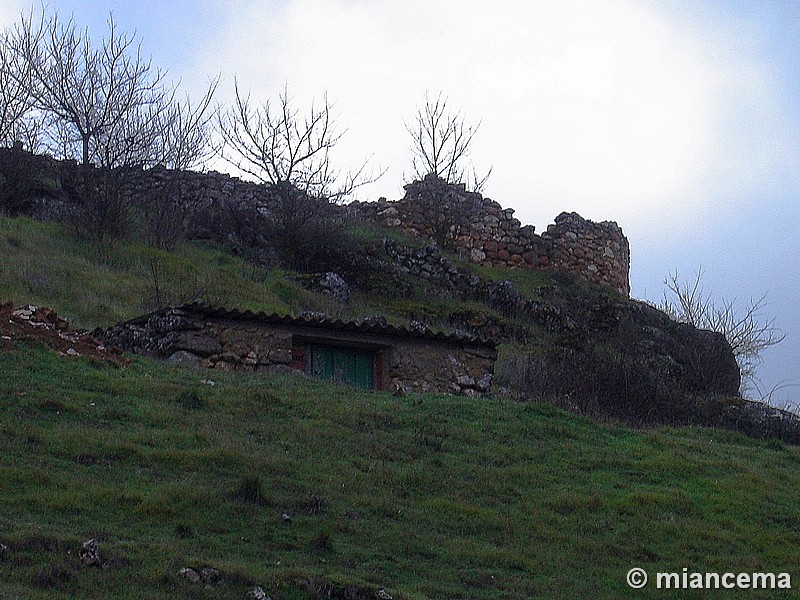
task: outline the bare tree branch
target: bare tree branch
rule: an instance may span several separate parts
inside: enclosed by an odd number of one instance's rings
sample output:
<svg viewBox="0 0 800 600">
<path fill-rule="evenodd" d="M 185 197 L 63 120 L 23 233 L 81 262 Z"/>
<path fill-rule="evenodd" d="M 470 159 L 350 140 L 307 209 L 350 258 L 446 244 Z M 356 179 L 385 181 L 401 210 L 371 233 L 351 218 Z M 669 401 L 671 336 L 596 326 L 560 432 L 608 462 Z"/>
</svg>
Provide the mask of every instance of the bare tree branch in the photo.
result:
<svg viewBox="0 0 800 600">
<path fill-rule="evenodd" d="M 221 156 L 239 170 L 263 182 L 278 186 L 286 182 L 310 196 L 339 201 L 350 195 L 356 188 L 376 180 L 382 173 L 374 176 L 366 171 L 368 159 L 357 169 L 343 174 L 332 165 L 331 152 L 345 133 L 339 130 L 326 94 L 321 104 L 312 102 L 309 112 L 303 115 L 295 107 L 286 87 L 276 100 L 255 105 L 248 94 L 244 96 L 237 81 L 235 85 L 235 99 L 232 107 L 219 113 L 218 128 L 224 143 Z"/>
<path fill-rule="evenodd" d="M 312 102 L 309 111 L 303 115 L 295 106 L 286 86 L 276 100 L 254 105 L 249 94 L 244 95 L 236 80 L 234 104 L 229 108 L 218 112 L 218 129 L 223 142 L 221 156 L 240 171 L 272 186 L 277 202 L 271 209 L 272 233 L 277 247 L 288 262 L 298 264 L 306 248 L 332 233 L 332 204 L 343 200 L 358 187 L 376 180 L 382 173 L 374 176 L 366 171 L 367 160 L 358 169 L 343 174 L 332 165 L 331 152 L 340 141 L 344 132 L 339 129 L 326 94 L 321 103 Z"/>
<path fill-rule="evenodd" d="M 30 64 L 25 58 L 22 51 L 26 41 L 20 36 L 20 29 L 7 29 L 0 38 L 0 144 L 10 145 L 16 141 L 28 142 L 28 148 L 36 145 L 29 142 L 32 134 L 39 129 L 39 121 L 32 115 L 35 100 L 34 87 L 35 83 Z M 38 45 L 41 35 L 41 27 L 37 27 L 30 42 Z M 27 18 L 32 22 L 33 12 Z"/>
<path fill-rule="evenodd" d="M 677 272 L 671 273 L 664 281 L 666 288 L 663 300 L 658 307 L 675 320 L 692 324 L 696 327 L 722 333 L 729 342 L 740 369 L 742 380 L 741 392 L 743 396 L 753 390 L 760 392 L 759 380 L 756 375 L 757 368 L 763 361 L 762 354 L 764 350 L 781 342 L 786 336 L 775 325 L 775 319 L 764 319 L 762 315 L 766 305 L 766 294 L 755 300 L 751 299 L 742 311 L 736 309 L 735 300 L 723 300 L 718 305 L 702 289 L 703 270 L 699 268 L 693 282 L 681 282 Z"/>
<path fill-rule="evenodd" d="M 426 176 L 432 174 L 443 179 L 449 183 L 464 183 L 474 191 L 482 190 L 491 172 L 491 167 L 485 176 L 479 177 L 469 158 L 473 140 L 480 126 L 480 121 L 475 125 L 468 123 L 460 111 L 452 111 L 448 104 L 448 99 L 440 92 L 434 100 L 427 92 L 424 105 L 418 108 L 414 122 L 405 126 L 412 139 L 412 159 L 413 177 L 420 181 Z"/>
<path fill-rule="evenodd" d="M 111 147 L 123 141 L 130 145 L 131 125 L 154 106 L 163 105 L 171 92 L 163 84 L 165 73 L 152 67 L 150 60 L 143 60 L 135 35 L 120 33 L 112 16 L 108 20 L 108 36 L 97 49 L 93 46 L 86 30 L 79 30 L 73 19 L 63 22 L 56 12 L 36 23 L 32 16 L 23 17 L 16 30 L 19 52 L 35 83 L 32 88 L 37 108 L 55 117 L 62 126 L 48 128 L 52 149 L 61 151 L 65 158 L 78 157 L 82 164 L 93 163 L 104 166 L 115 166 L 122 156 L 129 155 L 129 148 Z M 146 136 L 139 136 L 139 142 L 150 143 Z"/>
</svg>

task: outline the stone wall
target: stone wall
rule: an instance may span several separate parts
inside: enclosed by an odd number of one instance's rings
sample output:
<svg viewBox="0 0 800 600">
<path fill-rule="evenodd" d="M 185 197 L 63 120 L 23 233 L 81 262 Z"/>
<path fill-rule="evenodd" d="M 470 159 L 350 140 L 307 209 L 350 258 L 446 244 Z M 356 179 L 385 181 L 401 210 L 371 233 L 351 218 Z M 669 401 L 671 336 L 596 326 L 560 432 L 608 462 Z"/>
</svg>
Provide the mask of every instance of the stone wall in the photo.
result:
<svg viewBox="0 0 800 600">
<path fill-rule="evenodd" d="M 195 306 L 164 309 L 103 331 L 92 332 L 95 337 L 133 352 L 213 369 L 255 371 L 287 371 L 291 368 L 308 371 L 306 349 L 312 343 L 364 348 L 380 353 L 382 365 L 378 387 L 384 389 L 482 396 L 490 390 L 497 353 L 494 345 L 462 336 L 435 334 L 429 331 L 413 331 L 381 324 L 333 321 L 323 318 L 295 318 L 212 309 L 204 310 Z"/>
<path fill-rule="evenodd" d="M 408 273 L 425 280 L 433 281 L 442 286 L 464 291 L 474 290 L 480 283 L 480 278 L 469 270 L 459 268 L 451 261 L 444 257 L 438 247 L 434 245 L 416 248 L 399 244 L 386 238 L 383 244 L 383 251 L 397 264 L 398 270 L 402 273 Z"/>
<path fill-rule="evenodd" d="M 429 177 L 424 180 L 407 185 L 404 198 L 398 201 L 356 202 L 339 208 L 341 219 L 355 218 L 390 227 L 400 228 L 412 234 L 434 240 L 441 246 L 450 246 L 472 262 L 489 265 L 577 273 L 589 281 L 613 287 L 625 295 L 629 295 L 630 247 L 622 229 L 613 221 L 592 222 L 575 213 L 562 212 L 540 236 L 532 225 L 523 225 L 513 216 L 515 211 L 477 193 L 467 191 L 463 185 L 453 185 Z M 248 231 L 259 219 L 251 218 L 236 220 L 236 216 L 255 209 L 259 217 L 268 217 L 273 203 L 269 186 L 259 185 L 218 173 L 171 172 L 162 169 L 152 171 L 138 183 L 135 192 L 138 196 L 152 196 L 169 183 L 178 189 L 188 210 L 184 213 L 189 237 L 219 239 L 219 231 L 228 231 L 235 237 L 249 239 L 258 237 L 258 231 Z"/>
<path fill-rule="evenodd" d="M 592 282 L 610 286 L 629 296 L 630 247 L 621 229 L 615 222 L 606 221 L 597 223 L 584 219 L 576 213 L 561 213 L 543 234 L 537 235 L 533 226 L 523 225 L 513 216 L 514 208 L 503 209 L 500 204 L 475 192 L 468 192 L 463 185 L 450 184 L 430 176 L 423 180 L 407 185 L 404 198 L 393 203 L 383 199 L 374 203 L 352 203 L 351 210 L 354 216 L 384 226 L 400 228 L 414 235 L 425 237 L 449 246 L 473 262 L 490 265 L 553 271 L 575 272 Z"/>
<path fill-rule="evenodd" d="M 399 201 L 356 202 L 336 208 L 336 219 L 357 219 L 390 227 L 400 228 L 412 234 L 434 240 L 440 247 L 447 246 L 476 263 L 542 270 L 575 272 L 592 282 L 611 286 L 625 295 L 629 294 L 630 247 L 621 229 L 614 221 L 595 223 L 572 213 L 561 213 L 540 236 L 531 225 L 523 225 L 513 216 L 515 211 L 475 192 L 468 192 L 463 185 L 449 184 L 433 175 L 405 186 L 405 196 Z M 276 205 L 274 189 L 216 172 L 202 173 L 155 168 L 126 179 L 130 194 L 135 203 L 150 210 L 162 203 L 163 224 L 156 219 L 155 226 L 175 227 L 189 239 L 212 239 L 240 249 L 270 248 L 270 240 L 265 237 L 266 226 Z M 77 166 L 71 161 L 60 162 L 46 157 L 26 155 L 31 169 L 42 172 L 44 179 L 69 180 Z M 58 206 L 70 201 L 67 190 L 50 190 L 42 195 L 36 215 L 53 218 L 66 211 Z"/>
<path fill-rule="evenodd" d="M 431 392 L 473 396 L 483 395 L 489 392 L 492 381 L 496 352 L 478 345 L 437 342 L 416 343 L 407 341 L 398 341 L 384 355 L 385 376 L 389 388 L 421 393 Z"/>
</svg>

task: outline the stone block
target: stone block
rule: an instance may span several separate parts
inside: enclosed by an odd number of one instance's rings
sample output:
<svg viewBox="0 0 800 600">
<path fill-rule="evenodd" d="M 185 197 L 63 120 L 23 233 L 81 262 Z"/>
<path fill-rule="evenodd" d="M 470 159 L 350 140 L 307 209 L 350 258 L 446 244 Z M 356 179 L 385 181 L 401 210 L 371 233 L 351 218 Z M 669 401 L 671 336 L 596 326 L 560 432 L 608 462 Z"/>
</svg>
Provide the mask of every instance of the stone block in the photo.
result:
<svg viewBox="0 0 800 600">
<path fill-rule="evenodd" d="M 181 350 L 171 354 L 167 360 L 173 364 L 186 365 L 199 365 L 201 362 L 201 357 L 186 351 Z"/>
<path fill-rule="evenodd" d="M 460 375 L 456 377 L 456 383 L 461 387 L 470 387 L 475 386 L 476 382 L 474 378 L 473 378 L 468 375 L 464 374 L 465 375 Z"/>
<path fill-rule="evenodd" d="M 470 251 L 470 260 L 473 262 L 482 262 L 486 257 L 486 253 L 478 248 L 472 248 Z"/>
<path fill-rule="evenodd" d="M 276 348 L 269 351 L 268 355 L 270 363 L 275 364 L 282 364 L 287 365 L 291 363 L 292 356 L 291 355 L 291 348 Z"/>
<path fill-rule="evenodd" d="M 170 354 L 182 350 L 202 357 L 206 357 L 220 353 L 222 347 L 219 341 L 207 335 L 197 332 L 176 332 L 167 336 L 164 340 L 163 350 L 170 353 Z"/>
</svg>

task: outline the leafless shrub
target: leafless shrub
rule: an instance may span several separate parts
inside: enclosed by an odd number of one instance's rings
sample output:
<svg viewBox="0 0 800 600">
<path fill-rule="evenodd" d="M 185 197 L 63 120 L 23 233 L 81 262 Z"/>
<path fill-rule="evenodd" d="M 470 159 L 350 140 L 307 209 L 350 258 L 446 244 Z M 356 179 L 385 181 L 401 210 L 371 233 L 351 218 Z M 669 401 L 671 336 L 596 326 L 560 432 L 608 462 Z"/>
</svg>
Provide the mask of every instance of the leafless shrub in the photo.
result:
<svg viewBox="0 0 800 600">
<path fill-rule="evenodd" d="M 475 125 L 468 122 L 460 111 L 453 111 L 448 104 L 448 99 L 440 92 L 435 99 L 426 92 L 424 104 L 418 108 L 414 121 L 405 126 L 412 139 L 412 166 L 414 179 L 420 180 L 430 174 L 443 179 L 449 183 L 465 183 L 470 190 L 482 191 L 491 173 L 491 169 L 480 179 L 469 158 L 474 137 L 480 126 L 480 122 Z"/>
<path fill-rule="evenodd" d="M 227 303 L 226 292 L 220 290 L 220 286 L 215 280 L 215 272 L 211 269 L 189 274 L 176 273 L 169 268 L 168 262 L 163 255 L 157 252 L 152 252 L 145 259 L 148 276 L 147 288 L 142 303 L 145 310 L 154 310 L 168 306 L 173 306 L 196 302 L 201 302 L 214 305 L 223 305 Z"/>
<path fill-rule="evenodd" d="M 344 133 L 338 126 L 326 95 L 321 104 L 312 103 L 309 111 L 303 115 L 294 105 L 287 88 L 272 102 L 268 100 L 259 105 L 254 104 L 248 95 L 243 94 L 236 82 L 234 106 L 219 112 L 218 128 L 223 140 L 221 156 L 238 169 L 271 186 L 275 197 L 267 215 L 276 248 L 290 264 L 297 267 L 311 247 L 336 233 L 333 205 L 349 196 L 358 187 L 374 181 L 379 177 L 367 172 L 367 160 L 357 169 L 343 174 L 333 164 L 331 153 Z"/>
<path fill-rule="evenodd" d="M 662 302 L 658 307 L 676 321 L 688 323 L 700 329 L 706 329 L 723 334 L 729 343 L 739 366 L 742 378 L 741 393 L 744 396 L 754 391 L 764 397 L 770 395 L 762 393 L 759 380 L 756 374 L 757 367 L 763 362 L 762 351 L 781 342 L 786 336 L 775 325 L 775 318 L 765 318 L 762 313 L 766 307 L 766 294 L 756 300 L 752 299 L 742 309 L 736 306 L 735 300 L 722 299 L 720 303 L 716 303 L 709 294 L 705 293 L 702 286 L 703 270 L 699 268 L 693 281 L 681 281 L 677 272 L 671 273 L 664 281 L 666 288 Z"/>
</svg>

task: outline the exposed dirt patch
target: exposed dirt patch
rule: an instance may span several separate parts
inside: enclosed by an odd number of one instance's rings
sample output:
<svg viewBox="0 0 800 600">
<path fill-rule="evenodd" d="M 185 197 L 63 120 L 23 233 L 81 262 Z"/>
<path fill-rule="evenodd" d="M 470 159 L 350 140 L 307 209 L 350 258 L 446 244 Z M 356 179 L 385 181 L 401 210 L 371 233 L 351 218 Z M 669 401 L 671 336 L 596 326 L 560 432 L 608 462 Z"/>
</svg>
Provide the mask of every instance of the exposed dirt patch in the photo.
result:
<svg viewBox="0 0 800 600">
<path fill-rule="evenodd" d="M 0 306 L 0 350 L 9 348 L 12 341 L 36 340 L 44 343 L 64 356 L 80 356 L 123 363 L 129 362 L 118 347 L 107 347 L 86 332 L 72 329 L 67 321 L 61 318 L 52 309 L 30 305 L 18 307 L 9 302 Z"/>
</svg>

